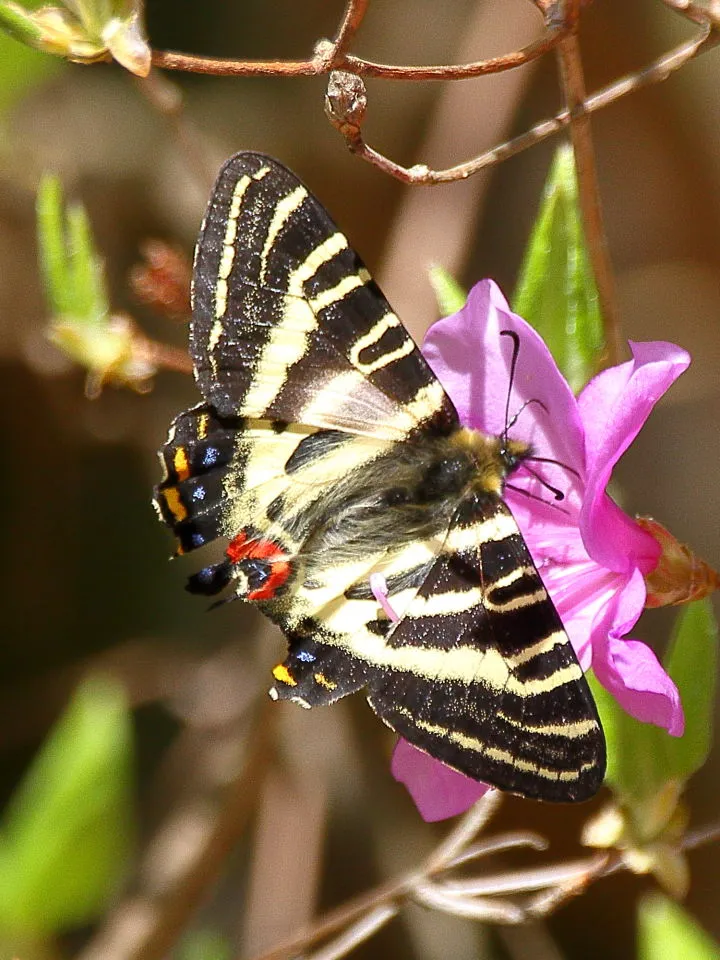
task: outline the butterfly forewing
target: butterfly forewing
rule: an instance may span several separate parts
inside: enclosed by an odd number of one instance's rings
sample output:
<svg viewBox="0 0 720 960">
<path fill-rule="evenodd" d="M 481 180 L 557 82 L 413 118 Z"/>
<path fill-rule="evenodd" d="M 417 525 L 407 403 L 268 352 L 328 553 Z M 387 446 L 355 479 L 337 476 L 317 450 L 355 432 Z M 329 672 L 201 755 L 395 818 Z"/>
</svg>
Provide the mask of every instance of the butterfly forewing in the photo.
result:
<svg viewBox="0 0 720 960">
<path fill-rule="evenodd" d="M 549 800 L 578 800 L 594 794 L 604 774 L 604 741 L 592 698 L 569 642 L 511 514 L 498 495 L 506 471 L 495 440 L 462 429 L 450 400 L 369 274 L 322 206 L 284 166 L 265 156 L 245 152 L 230 159 L 220 172 L 200 234 L 194 267 L 191 351 L 204 404 L 177 417 L 161 455 L 166 476 L 155 492 L 160 515 L 176 532 L 182 553 L 220 538 L 226 545 L 224 558 L 190 577 L 188 589 L 210 595 L 226 590 L 252 601 L 284 631 L 289 646 L 287 659 L 275 668 L 271 696 L 315 707 L 364 688 L 379 717 L 418 747 L 472 777 L 524 795 Z M 383 575 L 395 623 L 370 586 L 374 573 Z"/>
<path fill-rule="evenodd" d="M 390 670 L 368 682 L 370 704 L 385 721 L 410 742 L 471 777 L 523 795 L 561 801 L 585 799 L 597 792 L 605 767 L 604 742 L 595 706 L 571 645 L 512 516 L 500 499 L 489 494 L 461 504 L 440 554 L 387 642 L 391 651 L 404 653 L 403 670 Z"/>
<path fill-rule="evenodd" d="M 265 156 L 247 152 L 231 158 L 220 172 L 200 235 L 194 269 L 191 349 L 200 390 L 221 414 L 293 421 L 400 438 L 419 423 L 436 417 L 454 419 L 454 410 L 431 370 L 355 252 L 319 202 L 286 168 Z"/>
</svg>

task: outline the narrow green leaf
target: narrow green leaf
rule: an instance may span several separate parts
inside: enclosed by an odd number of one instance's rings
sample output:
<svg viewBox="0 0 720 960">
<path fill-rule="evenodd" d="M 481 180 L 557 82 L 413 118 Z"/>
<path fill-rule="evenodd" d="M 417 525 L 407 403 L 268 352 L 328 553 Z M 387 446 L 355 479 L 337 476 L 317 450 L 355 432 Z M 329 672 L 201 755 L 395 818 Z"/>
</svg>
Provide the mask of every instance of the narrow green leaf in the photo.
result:
<svg viewBox="0 0 720 960">
<path fill-rule="evenodd" d="M 62 316 L 70 315 L 74 297 L 65 245 L 65 231 L 62 187 L 58 177 L 45 174 L 41 180 L 38 189 L 36 205 L 40 265 L 47 296 L 54 314 Z"/>
<path fill-rule="evenodd" d="M 665 661 L 668 672 L 677 685 L 682 701 L 686 723 L 684 735 L 680 738 L 666 737 L 666 774 L 685 781 L 705 763 L 710 750 L 712 733 L 718 649 L 718 629 L 710 599 L 704 599 L 685 606 L 677 619 L 673 636 Z"/>
<path fill-rule="evenodd" d="M 51 310 L 56 320 L 68 321 L 74 324 L 105 325 L 109 314 L 109 305 L 106 292 L 102 257 L 96 252 L 87 214 L 81 205 L 74 204 L 64 213 L 62 187 L 57 177 L 45 175 L 40 182 L 37 199 L 38 243 L 41 269 Z"/>
<path fill-rule="evenodd" d="M 105 288 L 102 258 L 96 253 L 88 217 L 84 207 L 78 203 L 67 208 L 67 246 L 71 281 L 75 295 L 75 316 L 84 318 L 89 322 L 104 323 L 108 312 L 108 304 Z"/>
<path fill-rule="evenodd" d="M 124 694 L 117 684 L 105 679 L 92 679 L 83 684 L 50 735 L 8 807 L 0 833 L 0 934 L 43 935 L 89 922 L 103 909 L 124 871 L 132 840 L 131 766 L 132 762 L 131 722 Z"/>
<path fill-rule="evenodd" d="M 457 312 L 465 305 L 467 294 L 445 268 L 436 265 L 429 268 L 429 278 L 437 301 L 439 316 L 444 317 Z"/>
<path fill-rule="evenodd" d="M 579 210 L 573 151 L 568 145 L 557 150 L 545 187 L 543 201 L 528 244 L 513 302 L 513 309 L 531 323 L 543 337 L 565 377 L 576 392 L 597 372 L 604 347 L 601 317 L 595 283 L 588 259 Z"/>
<path fill-rule="evenodd" d="M 707 960 L 720 960 L 720 947 L 697 923 L 682 907 L 667 898 L 659 895 L 645 896 L 640 903 L 638 915 L 638 960 Z"/>
<path fill-rule="evenodd" d="M 41 40 L 41 30 L 28 13 L 15 3 L 0 0 L 0 26 L 11 38 L 26 44 L 35 45 Z"/>
</svg>

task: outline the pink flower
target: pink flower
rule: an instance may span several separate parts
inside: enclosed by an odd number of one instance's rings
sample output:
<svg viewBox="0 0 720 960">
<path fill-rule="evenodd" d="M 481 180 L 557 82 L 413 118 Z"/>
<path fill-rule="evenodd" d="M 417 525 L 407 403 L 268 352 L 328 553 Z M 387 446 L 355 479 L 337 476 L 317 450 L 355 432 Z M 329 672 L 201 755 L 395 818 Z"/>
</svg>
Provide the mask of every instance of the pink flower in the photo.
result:
<svg viewBox="0 0 720 960">
<path fill-rule="evenodd" d="M 655 568 L 661 551 L 657 542 L 611 500 L 605 491 L 614 466 L 636 436 L 656 403 L 690 362 L 686 351 L 665 342 L 630 343 L 634 359 L 598 374 L 576 399 L 538 333 L 511 311 L 494 281 L 485 280 L 474 287 L 463 310 L 432 325 L 422 351 L 453 401 L 464 425 L 497 435 L 503 433 L 511 351 L 508 338 L 499 336 L 502 329 L 516 331 L 521 344 L 510 403 L 511 415 L 529 401 L 510 430 L 510 436 L 531 443 L 535 456 L 555 459 L 570 469 L 547 463 L 527 463 L 510 477 L 505 495 L 585 670 L 591 665 L 598 679 L 633 717 L 664 727 L 674 737 L 683 734 L 684 718 L 677 689 L 647 645 L 627 636 L 642 612 L 646 596 L 644 576 Z M 392 774 L 407 786 L 425 820 L 437 820 L 463 811 L 486 789 L 400 741 L 393 757 Z M 527 470 L 528 466 L 566 496 L 560 505 L 548 503 L 549 491 Z M 517 492 L 522 488 L 540 501 Z"/>
</svg>

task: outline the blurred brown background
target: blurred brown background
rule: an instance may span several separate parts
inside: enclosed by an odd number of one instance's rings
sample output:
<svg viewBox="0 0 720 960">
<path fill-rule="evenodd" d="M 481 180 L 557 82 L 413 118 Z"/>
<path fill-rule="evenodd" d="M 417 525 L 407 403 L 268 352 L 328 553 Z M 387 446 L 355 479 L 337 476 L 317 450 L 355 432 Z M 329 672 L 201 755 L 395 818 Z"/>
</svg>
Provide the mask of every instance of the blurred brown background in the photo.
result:
<svg viewBox="0 0 720 960">
<path fill-rule="evenodd" d="M 37 273 L 33 205 L 38 177 L 46 170 L 58 171 L 69 195 L 84 200 L 108 268 L 113 306 L 131 312 L 153 337 L 182 346 L 186 328 L 144 313 L 128 292 L 127 273 L 147 236 L 171 240 L 190 254 L 215 169 L 228 154 L 245 147 L 271 153 L 296 170 L 329 207 L 416 335 L 434 314 L 426 270 L 431 258 L 450 268 L 467 285 L 489 274 L 510 294 L 557 139 L 541 144 L 469 183 L 427 189 L 402 187 L 351 156 L 323 116 L 324 79 L 222 79 L 177 75 L 209 174 L 204 180 L 188 164 L 168 123 L 153 112 L 130 77 L 114 66 L 65 66 L 17 100 L 0 123 L 0 499 L 3 521 L 0 669 L 0 797 L 7 798 L 88 658 L 118 666 L 137 706 L 140 837 L 151 837 L 189 789 L 203 785 L 214 726 L 253 730 L 248 714 L 282 648 L 281 638 L 236 603 L 207 616 L 203 603 L 181 589 L 190 565 L 167 563 L 171 537 L 155 520 L 149 497 L 159 475 L 155 455 L 173 415 L 197 400 L 191 379 L 162 373 L 149 396 L 107 390 L 93 403 L 83 397 L 83 377 L 43 339 L 47 316 Z M 717 568 L 720 564 L 720 136 L 720 53 L 710 52 L 663 84 L 619 102 L 593 119 L 600 180 L 626 338 L 674 340 L 692 352 L 694 364 L 652 419 L 618 471 L 628 509 L 657 517 Z M 201 920 L 225 931 L 250 953 L 272 944 L 312 914 L 314 902 L 327 907 L 416 862 L 443 830 L 424 825 L 386 768 L 392 741 L 358 698 L 318 717 L 284 705 L 268 760 L 277 770 L 259 784 L 260 800 L 243 837 L 222 868 L 222 884 L 204 897 Z M 561 105 L 553 56 L 521 72 L 456 84 L 449 93 L 439 85 L 369 81 L 368 141 L 401 162 L 459 162 L 552 113 Z M 651 882 L 623 875 L 604 881 L 554 916 L 533 938 L 485 933 L 475 924 L 412 907 L 354 956 L 470 959 L 482 956 L 633 957 L 635 899 Z M 516 48 L 539 34 L 540 19 L 527 0 L 408 0 L 372 5 L 353 50 L 373 60 L 400 63 L 448 62 L 490 56 Z M 154 47 L 233 57 L 304 57 L 318 38 L 331 35 L 343 9 L 341 2 L 148 0 L 147 25 Z M 642 65 L 691 33 L 691 27 L 654 0 L 597 0 L 584 14 L 582 44 L 590 91 Z M 589 809 L 555 810 L 508 799 L 498 823 L 536 827 L 552 838 L 554 856 L 577 855 L 575 841 Z M 687 906 L 720 938 L 716 847 L 692 853 L 693 886 Z M 718 757 L 693 782 L 690 793 L 693 822 L 718 818 Z M 663 642 L 670 620 L 656 613 L 635 634 Z"/>
</svg>

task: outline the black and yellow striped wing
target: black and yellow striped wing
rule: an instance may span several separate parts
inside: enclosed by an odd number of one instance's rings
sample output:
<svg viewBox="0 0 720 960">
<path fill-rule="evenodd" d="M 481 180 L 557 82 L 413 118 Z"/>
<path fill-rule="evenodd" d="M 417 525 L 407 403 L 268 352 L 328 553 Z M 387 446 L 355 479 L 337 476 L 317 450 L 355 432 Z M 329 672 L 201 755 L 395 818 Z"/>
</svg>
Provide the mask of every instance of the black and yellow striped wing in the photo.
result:
<svg viewBox="0 0 720 960">
<path fill-rule="evenodd" d="M 220 173 L 200 235 L 194 269 L 191 350 L 203 403 L 177 417 L 161 455 L 166 475 L 156 491 L 156 504 L 186 553 L 219 538 L 226 542 L 224 558 L 190 576 L 189 590 L 211 596 L 226 590 L 255 603 L 286 633 L 289 655 L 275 670 L 271 696 L 314 707 L 363 689 L 379 717 L 417 746 L 468 775 L 524 795 L 549 800 L 579 800 L 594 794 L 604 774 L 604 741 L 592 698 L 568 639 L 512 517 L 500 497 L 505 476 L 527 450 L 516 443 L 511 461 L 499 440 L 462 428 L 450 400 L 342 233 L 304 186 L 278 162 L 252 152 L 233 156 Z M 374 574 L 382 574 L 397 622 L 389 617 L 370 585 Z"/>
<path fill-rule="evenodd" d="M 370 705 L 390 726 L 415 745 L 472 776 L 534 798 L 562 801 L 587 799 L 599 789 L 604 773 L 604 748 L 593 700 L 571 645 L 511 513 L 498 498 L 484 497 L 461 504 L 442 550 L 402 618 L 388 638 L 388 648 L 409 658 L 410 684 L 402 671 L 390 670 L 369 684 Z"/>
<path fill-rule="evenodd" d="M 433 417 L 455 418 L 455 412 L 436 378 L 363 264 L 319 202 L 286 168 L 262 154 L 242 153 L 228 160 L 219 175 L 198 242 L 194 272 L 191 350 L 200 391 L 221 415 L 289 421 L 397 439 Z"/>
</svg>

